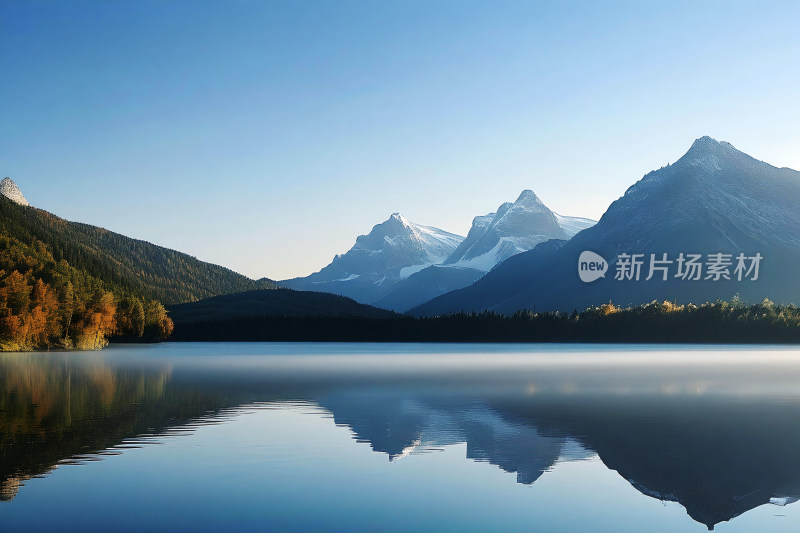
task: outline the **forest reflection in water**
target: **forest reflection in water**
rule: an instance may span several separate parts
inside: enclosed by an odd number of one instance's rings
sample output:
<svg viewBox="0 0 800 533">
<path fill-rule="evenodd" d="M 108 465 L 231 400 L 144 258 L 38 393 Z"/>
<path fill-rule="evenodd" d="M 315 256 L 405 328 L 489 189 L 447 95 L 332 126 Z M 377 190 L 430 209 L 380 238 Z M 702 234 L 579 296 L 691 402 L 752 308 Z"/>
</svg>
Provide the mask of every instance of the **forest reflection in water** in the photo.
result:
<svg viewBox="0 0 800 533">
<path fill-rule="evenodd" d="M 514 474 L 518 483 L 532 485 L 556 463 L 597 456 L 607 468 L 615 471 L 642 495 L 681 504 L 693 520 L 711 528 L 766 503 L 783 505 L 797 501 L 800 491 L 800 352 L 789 348 L 533 346 L 371 345 L 209 344 L 148 347 L 117 347 L 102 353 L 0 354 L 0 498 L 10 506 L 29 478 L 48 475 L 55 466 L 93 461 L 209 424 L 225 424 L 244 409 L 306 405 L 350 430 L 353 439 L 394 460 L 465 442 L 467 459 L 489 463 Z"/>
</svg>

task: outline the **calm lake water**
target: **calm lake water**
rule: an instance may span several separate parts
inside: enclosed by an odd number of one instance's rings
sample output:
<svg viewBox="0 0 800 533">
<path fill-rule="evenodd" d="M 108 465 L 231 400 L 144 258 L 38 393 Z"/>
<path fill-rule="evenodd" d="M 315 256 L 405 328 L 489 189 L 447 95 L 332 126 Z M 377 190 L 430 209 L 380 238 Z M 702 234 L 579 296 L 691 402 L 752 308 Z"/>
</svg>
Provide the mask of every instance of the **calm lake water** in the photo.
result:
<svg viewBox="0 0 800 533">
<path fill-rule="evenodd" d="M 800 423 L 800 349 L 793 347 L 704 347 L 545 345 L 224 344 L 166 344 L 154 346 L 115 346 L 97 353 L 0 354 L 0 531 L 313 531 L 547 531 L 638 532 L 723 531 L 800 531 Z"/>
</svg>

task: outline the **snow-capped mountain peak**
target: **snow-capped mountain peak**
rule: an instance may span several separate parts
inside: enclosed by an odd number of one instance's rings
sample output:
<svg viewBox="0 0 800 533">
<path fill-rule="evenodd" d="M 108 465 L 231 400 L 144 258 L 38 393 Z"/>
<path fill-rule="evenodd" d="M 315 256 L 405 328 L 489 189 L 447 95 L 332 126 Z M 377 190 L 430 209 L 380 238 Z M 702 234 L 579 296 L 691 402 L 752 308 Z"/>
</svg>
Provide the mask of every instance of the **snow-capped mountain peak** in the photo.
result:
<svg viewBox="0 0 800 533">
<path fill-rule="evenodd" d="M 437 228 L 414 223 L 399 213 L 393 213 L 388 219 L 374 226 L 368 234 L 359 236 L 354 246 L 345 254 L 337 255 L 331 263 L 320 271 L 307 277 L 284 281 L 283 285 L 290 288 L 324 291 L 345 295 L 366 303 L 373 303 L 388 292 L 396 282 L 429 266 L 440 263 L 462 242 L 464 238 Z"/>
<path fill-rule="evenodd" d="M 391 220 L 395 220 L 400 222 L 402 225 L 406 226 L 410 226 L 414 223 L 412 223 L 400 213 L 398 212 L 394 212 L 390 217 Z"/>
<path fill-rule="evenodd" d="M 548 209 L 532 190 L 524 190 L 515 201 L 502 204 L 496 212 L 474 218 L 467 238 L 432 227 L 414 223 L 398 212 L 373 227 L 369 233 L 358 237 L 354 246 L 345 254 L 336 256 L 332 262 L 320 271 L 309 276 L 280 282 L 283 286 L 294 289 L 330 292 L 351 297 L 361 302 L 401 310 L 407 309 L 439 294 L 443 291 L 459 288 L 473 282 L 506 258 L 529 249 L 541 242 L 554 238 L 565 239 L 595 222 L 589 220 L 557 215 Z"/>
<path fill-rule="evenodd" d="M 409 220 L 399 213 L 393 213 L 388 220 L 373 227 L 372 231 L 366 235 L 359 236 L 353 249 L 362 249 L 376 253 L 385 253 L 402 252 L 404 258 L 398 258 L 400 263 L 413 258 L 419 262 L 430 263 L 440 262 L 450 254 L 455 247 L 463 241 L 463 237 L 445 231 L 434 227 L 417 224 Z"/>
<path fill-rule="evenodd" d="M 543 203 L 540 199 L 532 190 L 526 189 L 521 192 L 517 199 L 513 204 L 517 206 L 531 207 L 538 206 L 545 207 Z"/>
<path fill-rule="evenodd" d="M 595 221 L 558 216 L 548 208 L 532 190 L 522 190 L 515 202 L 502 204 L 495 213 L 475 218 L 471 229 L 463 243 L 445 260 L 443 264 L 467 268 L 473 268 L 486 272 L 509 257 L 531 249 L 541 242 L 551 239 L 568 239 L 578 231 L 592 225 Z"/>
<path fill-rule="evenodd" d="M 11 178 L 7 177 L 0 181 L 0 194 L 8 198 L 19 205 L 28 206 L 29 204 L 19 188 Z"/>
</svg>

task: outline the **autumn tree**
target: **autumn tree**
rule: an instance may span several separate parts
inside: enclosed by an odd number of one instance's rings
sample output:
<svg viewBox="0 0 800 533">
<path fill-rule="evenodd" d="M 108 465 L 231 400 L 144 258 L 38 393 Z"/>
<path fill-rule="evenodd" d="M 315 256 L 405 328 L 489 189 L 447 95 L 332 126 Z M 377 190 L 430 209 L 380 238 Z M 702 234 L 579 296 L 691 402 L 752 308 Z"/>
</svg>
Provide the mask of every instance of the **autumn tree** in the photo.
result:
<svg viewBox="0 0 800 533">
<path fill-rule="evenodd" d="M 145 327 L 145 311 L 141 299 L 131 297 L 127 297 L 120 300 L 117 306 L 117 328 L 115 334 L 122 337 L 133 337 L 140 338 L 144 335 Z"/>
<path fill-rule="evenodd" d="M 116 308 L 113 295 L 108 292 L 97 290 L 86 304 L 73 315 L 73 331 L 75 347 L 79 349 L 97 349 L 107 345 L 107 337 L 114 333 Z"/>
<path fill-rule="evenodd" d="M 165 340 L 171 335 L 174 329 L 173 321 L 169 317 L 166 310 L 162 304 L 154 300 L 147 303 L 145 310 L 146 338 L 156 340 Z"/>
<path fill-rule="evenodd" d="M 97 349 L 107 345 L 109 337 L 138 338 L 148 341 L 164 340 L 172 333 L 173 325 L 162 305 L 156 301 L 147 301 L 127 288 L 107 284 L 86 271 L 74 268 L 66 259 L 55 260 L 47 245 L 37 240 L 26 243 L 13 236 L 4 225 L 0 225 L 0 350 L 12 351 L 57 348 Z"/>
</svg>

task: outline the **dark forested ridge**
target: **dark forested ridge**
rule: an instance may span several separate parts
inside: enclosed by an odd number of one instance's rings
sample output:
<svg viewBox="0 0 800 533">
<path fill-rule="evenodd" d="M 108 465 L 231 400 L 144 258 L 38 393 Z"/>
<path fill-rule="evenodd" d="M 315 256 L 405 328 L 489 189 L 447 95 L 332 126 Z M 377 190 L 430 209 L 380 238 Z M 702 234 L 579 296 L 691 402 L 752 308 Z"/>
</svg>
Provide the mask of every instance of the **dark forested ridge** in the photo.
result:
<svg viewBox="0 0 800 533">
<path fill-rule="evenodd" d="M 218 296 L 195 302 L 169 306 L 170 315 L 178 327 L 198 321 L 225 320 L 246 317 L 280 316 L 287 317 L 317 317 L 321 316 L 333 318 L 339 317 L 386 318 L 397 316 L 395 313 L 356 302 L 352 299 L 328 293 L 302 291 L 281 288 L 272 290 L 257 290 L 241 293 Z"/>
<path fill-rule="evenodd" d="M 56 262 L 65 260 L 73 267 L 101 281 L 111 288 L 168 304 L 188 302 L 213 296 L 262 288 L 274 288 L 275 284 L 269 279 L 253 280 L 224 267 L 203 262 L 186 254 L 121 235 L 95 226 L 67 221 L 40 209 L 18 205 L 0 195 L 0 220 L 3 234 L 11 236 L 24 243 L 42 242 Z"/>
<path fill-rule="evenodd" d="M 177 324 L 173 341 L 246 341 L 437 342 L 601 342 L 674 343 L 800 343 L 800 308 L 794 305 L 782 306 L 766 300 L 758 305 L 745 305 L 736 298 L 730 302 L 720 301 L 698 305 L 679 305 L 669 302 L 656 302 L 628 308 L 621 308 L 609 303 L 572 313 L 520 311 L 510 316 L 489 312 L 456 314 L 429 318 L 397 315 L 387 318 L 289 316 L 218 318 Z"/>
</svg>

